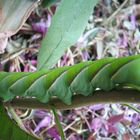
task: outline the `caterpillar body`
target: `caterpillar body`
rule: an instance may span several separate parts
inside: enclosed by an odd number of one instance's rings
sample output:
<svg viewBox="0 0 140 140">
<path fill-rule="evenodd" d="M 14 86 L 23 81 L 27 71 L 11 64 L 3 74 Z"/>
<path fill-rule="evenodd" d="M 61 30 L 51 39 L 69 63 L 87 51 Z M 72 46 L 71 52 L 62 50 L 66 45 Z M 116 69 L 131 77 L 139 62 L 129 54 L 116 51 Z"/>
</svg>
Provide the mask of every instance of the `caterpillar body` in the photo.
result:
<svg viewBox="0 0 140 140">
<path fill-rule="evenodd" d="M 52 97 L 56 97 L 63 101 L 63 102 L 67 104 L 71 104 L 71 99 L 74 94 L 81 94 L 87 96 L 94 93 L 97 88 L 106 91 L 113 90 L 117 85 L 126 86 L 140 90 L 140 55 L 135 55 L 121 58 L 106 58 L 94 61 L 90 61 L 84 62 L 71 66 L 65 66 L 60 68 L 56 68 L 52 70 L 44 70 L 33 72 L 10 72 L 12 73 L 4 72 L 0 72 L 0 97 L 5 101 L 10 100 L 17 96 L 25 97 L 36 97 L 40 102 L 47 103 Z"/>
</svg>

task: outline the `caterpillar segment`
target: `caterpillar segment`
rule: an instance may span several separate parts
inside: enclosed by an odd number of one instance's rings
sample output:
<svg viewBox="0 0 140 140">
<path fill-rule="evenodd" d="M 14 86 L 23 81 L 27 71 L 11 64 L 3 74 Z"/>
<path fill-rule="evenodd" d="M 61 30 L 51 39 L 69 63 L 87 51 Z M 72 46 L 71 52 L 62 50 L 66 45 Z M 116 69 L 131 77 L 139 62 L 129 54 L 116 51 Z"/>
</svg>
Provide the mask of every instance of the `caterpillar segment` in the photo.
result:
<svg viewBox="0 0 140 140">
<path fill-rule="evenodd" d="M 67 66 L 50 70 L 44 70 L 33 72 L 14 72 L 10 73 L 6 72 L 0 72 L 0 97 L 5 101 L 11 100 L 17 96 L 24 97 L 35 97 L 41 102 L 46 103 L 52 98 L 58 98 L 62 101 L 67 104 L 71 104 L 72 96 L 76 94 L 81 94 L 85 96 L 90 96 L 88 95 L 94 94 L 97 88 L 101 90 L 108 91 L 115 89 L 117 85 L 126 86 L 140 90 L 140 55 L 135 55 L 131 56 L 119 58 L 111 58 L 111 57 L 98 60 L 94 61 L 89 61 L 76 64 L 72 66 Z"/>
</svg>

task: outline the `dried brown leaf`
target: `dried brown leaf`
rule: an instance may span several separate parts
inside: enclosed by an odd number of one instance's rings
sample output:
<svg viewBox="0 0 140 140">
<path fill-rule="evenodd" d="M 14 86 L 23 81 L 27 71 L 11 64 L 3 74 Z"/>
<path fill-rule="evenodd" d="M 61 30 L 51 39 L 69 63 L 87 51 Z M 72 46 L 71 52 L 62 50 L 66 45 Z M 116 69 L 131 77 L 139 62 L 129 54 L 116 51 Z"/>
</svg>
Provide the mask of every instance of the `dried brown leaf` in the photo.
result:
<svg viewBox="0 0 140 140">
<path fill-rule="evenodd" d="M 11 36 L 16 33 L 17 33 L 17 32 L 22 26 L 25 22 L 31 13 L 35 8 L 37 5 L 37 0 L 21 0 L 23 1 L 19 0 L 1 0 L 0 3 L 0 38 L 3 38 Z"/>
</svg>

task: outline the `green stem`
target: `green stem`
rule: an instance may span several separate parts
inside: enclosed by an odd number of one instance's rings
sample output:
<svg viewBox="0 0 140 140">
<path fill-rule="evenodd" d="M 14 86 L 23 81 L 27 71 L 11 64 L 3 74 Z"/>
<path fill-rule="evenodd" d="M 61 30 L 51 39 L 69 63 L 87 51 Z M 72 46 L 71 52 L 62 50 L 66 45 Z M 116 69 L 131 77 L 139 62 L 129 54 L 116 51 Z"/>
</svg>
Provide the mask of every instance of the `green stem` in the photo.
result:
<svg viewBox="0 0 140 140">
<path fill-rule="evenodd" d="M 140 110 L 129 104 L 125 103 L 126 104 L 121 104 L 128 107 L 140 114 Z"/>
<path fill-rule="evenodd" d="M 10 106 L 9 105 L 8 110 L 11 114 L 14 120 L 17 122 L 18 126 L 22 127 L 24 129 L 25 128 L 21 120 L 17 114 L 15 113 L 14 109 Z"/>
<path fill-rule="evenodd" d="M 15 108 L 29 108 L 34 109 L 38 108 L 43 109 L 51 109 L 52 104 L 54 105 L 55 109 L 62 110 L 74 109 L 74 108 L 86 106 L 95 104 L 104 103 L 138 103 L 139 105 L 140 101 L 140 92 L 136 90 L 130 89 L 124 89 L 122 90 L 114 90 L 106 92 L 104 91 L 98 91 L 94 92 L 91 96 L 86 96 L 86 97 L 82 95 L 75 95 L 72 97 L 72 101 L 71 105 L 67 105 L 58 99 L 52 99 L 47 103 L 42 103 L 37 100 L 33 98 L 27 99 L 13 99 L 12 101 L 6 102 L 3 104 L 6 106 L 11 106 Z"/>
<path fill-rule="evenodd" d="M 55 121 L 58 129 L 59 135 L 61 136 L 61 140 L 65 140 L 65 138 L 63 130 L 61 123 L 59 119 L 59 117 L 56 111 L 54 106 L 51 107 L 51 108 L 55 117 Z"/>
</svg>

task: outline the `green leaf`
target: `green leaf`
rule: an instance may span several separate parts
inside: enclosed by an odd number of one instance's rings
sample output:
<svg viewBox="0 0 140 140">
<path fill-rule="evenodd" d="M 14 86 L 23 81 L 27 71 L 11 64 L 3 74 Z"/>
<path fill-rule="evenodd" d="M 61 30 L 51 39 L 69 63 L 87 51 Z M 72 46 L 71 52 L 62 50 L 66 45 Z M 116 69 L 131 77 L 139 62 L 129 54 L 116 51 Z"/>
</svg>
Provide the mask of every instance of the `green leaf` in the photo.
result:
<svg viewBox="0 0 140 140">
<path fill-rule="evenodd" d="M 118 85 L 122 87 L 125 86 L 130 87 L 134 89 L 140 90 L 140 55 L 135 55 L 137 56 L 132 56 L 120 58 L 106 58 L 94 61 L 90 61 L 84 62 L 71 66 L 67 66 L 50 70 L 43 70 L 31 73 L 25 72 L 20 72 L 18 73 L 14 72 L 12 73 L 0 72 L 0 97 L 5 101 L 10 100 L 17 96 L 24 97 L 35 97 L 41 102 L 46 103 L 52 98 L 57 97 L 62 101 L 67 104 L 71 104 L 72 97 L 76 94 L 81 94 L 85 96 L 88 96 L 94 93 L 98 89 L 108 91 L 115 89 Z"/>
<path fill-rule="evenodd" d="M 59 0 L 43 0 L 42 5 L 43 7 L 47 7 L 48 8 L 49 7 L 58 1 Z"/>
<path fill-rule="evenodd" d="M 92 12 L 95 5 L 97 4 L 98 0 L 87 0 L 89 1 L 83 0 L 62 0 L 59 7 L 58 7 L 54 16 L 52 19 L 52 22 L 50 27 L 45 37 L 42 42 L 40 50 L 38 56 L 38 70 L 43 69 L 48 69 L 52 67 L 53 65 L 57 63 L 58 59 L 63 55 L 65 50 L 76 42 L 81 34 L 82 34 L 87 24 L 88 19 Z"/>
<path fill-rule="evenodd" d="M 39 139 L 31 134 L 28 133 L 21 129 L 14 121 L 9 118 L 9 116 L 8 116 L 6 111 L 2 105 L 0 105 L 0 140 L 39 140 Z"/>
</svg>

